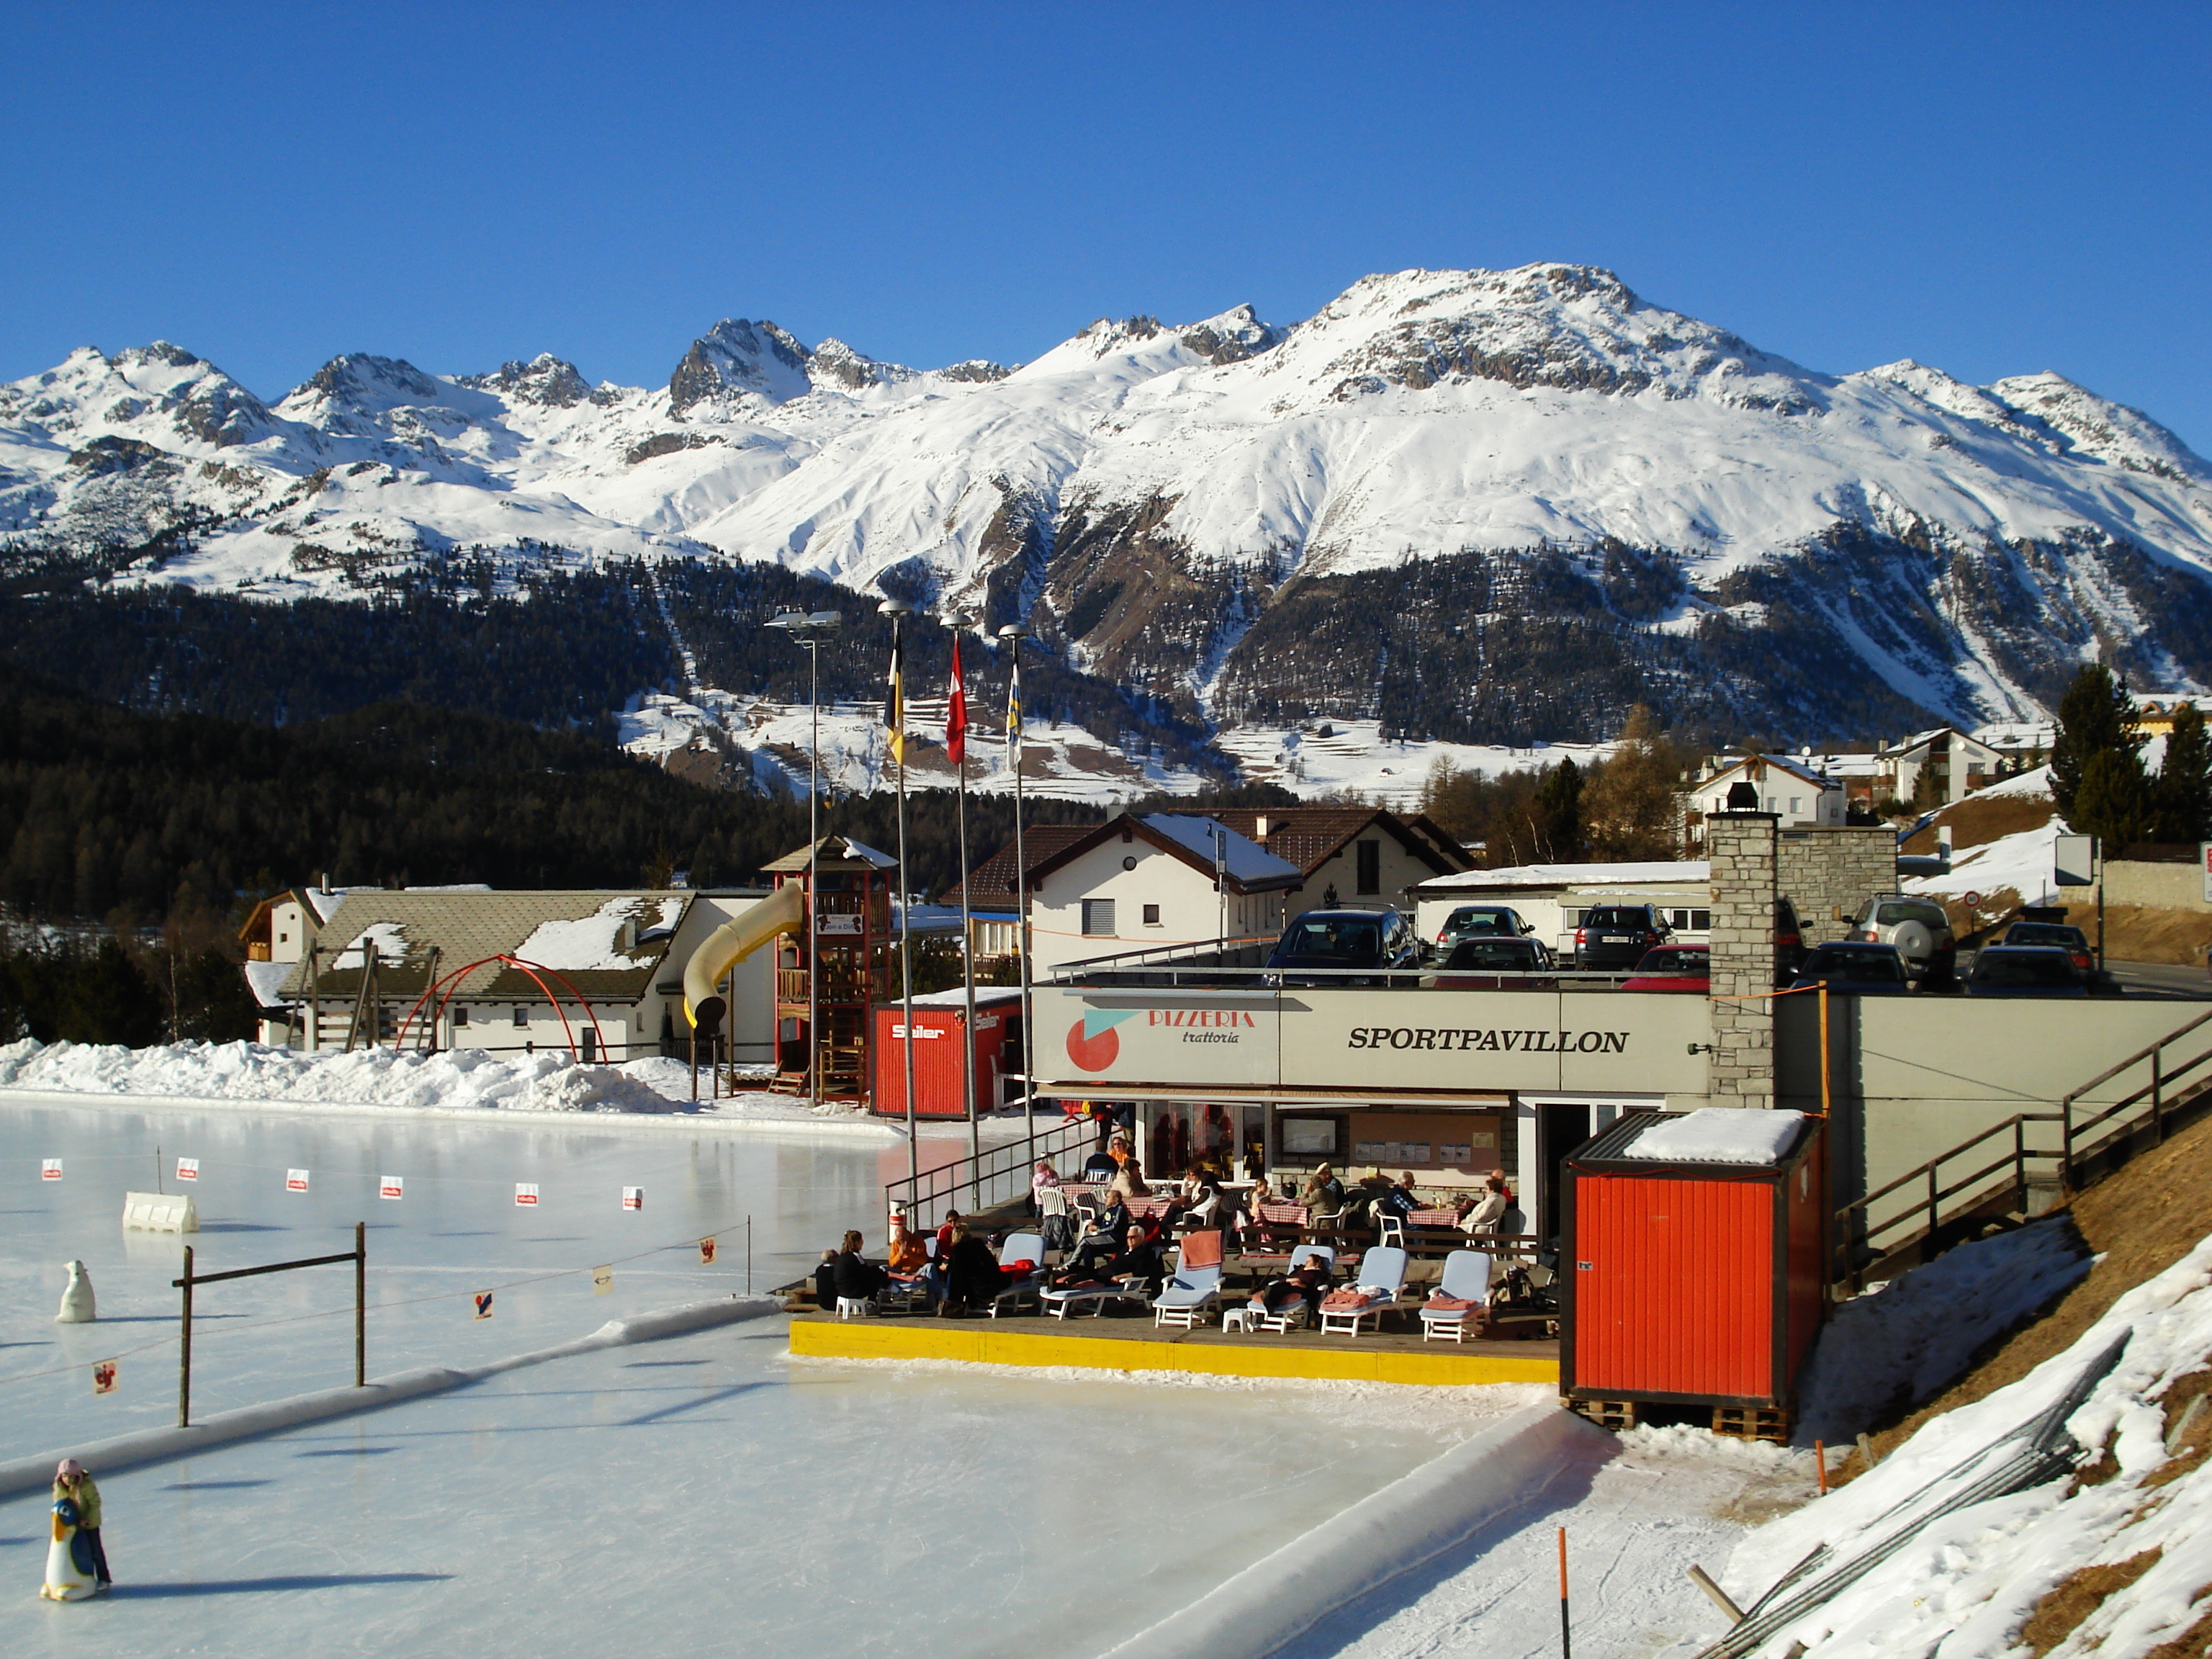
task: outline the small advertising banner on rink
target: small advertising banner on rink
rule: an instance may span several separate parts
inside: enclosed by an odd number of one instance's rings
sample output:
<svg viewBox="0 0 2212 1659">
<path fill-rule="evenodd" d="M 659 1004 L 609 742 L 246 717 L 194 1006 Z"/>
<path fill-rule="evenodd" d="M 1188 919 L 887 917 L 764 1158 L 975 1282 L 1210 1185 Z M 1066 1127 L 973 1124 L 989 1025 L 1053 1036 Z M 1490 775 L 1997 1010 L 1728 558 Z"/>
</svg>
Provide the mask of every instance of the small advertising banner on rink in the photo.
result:
<svg viewBox="0 0 2212 1659">
<path fill-rule="evenodd" d="M 699 1256 L 702 1263 L 710 1265 L 714 1261 L 716 1255 L 716 1241 L 713 1237 L 703 1238 L 699 1242 Z"/>
<path fill-rule="evenodd" d="M 495 1292 L 489 1291 L 474 1294 L 472 1297 L 473 1318 L 478 1321 L 489 1320 L 493 1317 Z"/>
<path fill-rule="evenodd" d="M 42 1160 L 40 1175 L 43 1181 L 58 1181 L 64 1178 L 64 1164 L 62 1158 L 48 1158 Z"/>
<path fill-rule="evenodd" d="M 91 1369 L 93 1391 L 96 1395 L 114 1393 L 118 1387 L 119 1361 L 111 1358 L 95 1363 Z"/>
<path fill-rule="evenodd" d="M 199 1177 L 199 1161 L 195 1158 L 180 1158 L 177 1160 L 176 1178 L 183 1182 L 196 1182 Z"/>
<path fill-rule="evenodd" d="M 539 1202 L 539 1189 L 536 1183 L 519 1183 L 514 1188 L 514 1204 L 519 1206 L 537 1206 Z"/>
<path fill-rule="evenodd" d="M 387 1175 L 380 1178 L 379 1188 L 379 1196 L 381 1200 L 399 1200 L 404 1199 L 404 1177 Z"/>
<path fill-rule="evenodd" d="M 300 1169 L 291 1169 L 287 1171 L 285 1185 L 287 1192 L 304 1194 L 310 1190 L 310 1171 Z"/>
<path fill-rule="evenodd" d="M 640 1187 L 623 1187 L 622 1190 L 621 1207 L 624 1211 L 641 1211 L 643 1206 L 643 1188 Z"/>
<path fill-rule="evenodd" d="M 614 1277 L 611 1266 L 599 1266 L 592 1270 L 592 1284 L 594 1295 L 604 1295 L 611 1291 Z"/>
</svg>

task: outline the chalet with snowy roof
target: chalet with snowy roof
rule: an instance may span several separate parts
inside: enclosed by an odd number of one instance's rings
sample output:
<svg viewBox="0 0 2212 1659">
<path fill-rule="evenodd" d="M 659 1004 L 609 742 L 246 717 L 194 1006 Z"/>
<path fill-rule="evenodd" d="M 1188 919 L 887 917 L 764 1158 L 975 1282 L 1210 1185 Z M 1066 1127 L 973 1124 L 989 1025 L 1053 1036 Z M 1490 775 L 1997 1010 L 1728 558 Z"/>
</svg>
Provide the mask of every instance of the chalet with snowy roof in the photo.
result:
<svg viewBox="0 0 2212 1659">
<path fill-rule="evenodd" d="M 588 1060 L 617 1060 L 689 1052 L 681 984 L 683 966 L 708 933 L 763 896 L 759 891 L 507 891 L 481 889 L 291 890 L 258 908 L 247 926 L 268 936 L 247 940 L 246 975 L 262 1010 L 261 1041 L 274 1045 L 320 1049 L 398 1043 L 410 1048 L 469 1047 L 516 1053 L 556 1050 Z M 772 967 L 766 951 L 735 968 L 731 1057 L 741 1063 L 769 1060 L 774 1026 Z M 270 954 L 251 960 L 257 944 Z"/>
<path fill-rule="evenodd" d="M 1307 887 L 1291 916 L 1306 908 L 1357 903 L 1401 904 L 1410 890 L 1429 878 L 1472 868 L 1474 860 L 1455 838 L 1424 814 L 1406 815 L 1376 808 L 1331 805 L 1260 808 L 1165 808 L 1166 815 L 1204 813 L 1298 868 Z"/>
<path fill-rule="evenodd" d="M 1989 744 L 1947 726 L 1917 733 L 1879 751 L 1883 771 L 1876 778 L 1877 800 L 1892 797 L 1909 804 L 1922 799 L 1923 789 L 1935 805 L 1949 805 L 2008 774 L 2008 757 Z"/>
<path fill-rule="evenodd" d="M 1753 755 L 1711 763 L 1683 799 L 1684 843 L 1694 851 L 1704 845 L 1704 820 L 1708 814 L 1740 810 L 1774 813 L 1783 828 L 1841 825 L 1846 819 L 1846 791 L 1844 782 L 1817 769 L 1808 759 L 1768 755 Z"/>
<path fill-rule="evenodd" d="M 1304 878 L 1297 867 L 1215 819 L 1197 814 L 1123 813 L 1066 844 L 1059 852 L 1033 866 L 1029 878 L 1032 945 L 1036 969 L 1152 948 L 1190 945 L 1220 939 L 1271 938 L 1280 933 Z"/>
</svg>

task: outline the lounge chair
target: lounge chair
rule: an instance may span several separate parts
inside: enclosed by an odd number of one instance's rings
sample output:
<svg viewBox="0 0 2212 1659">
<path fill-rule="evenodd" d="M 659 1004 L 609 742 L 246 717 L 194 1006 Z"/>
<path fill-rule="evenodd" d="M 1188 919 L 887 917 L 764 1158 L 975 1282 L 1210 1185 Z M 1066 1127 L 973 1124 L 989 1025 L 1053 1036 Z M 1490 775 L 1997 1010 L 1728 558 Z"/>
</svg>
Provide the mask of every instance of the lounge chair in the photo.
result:
<svg viewBox="0 0 2212 1659">
<path fill-rule="evenodd" d="M 1025 1279 L 999 1291 L 992 1299 L 987 1310 L 990 1317 L 998 1318 L 1003 1307 L 1018 1314 L 1024 1301 L 1035 1304 L 1042 1286 L 1047 1282 L 1047 1270 L 1044 1264 L 1045 1248 L 1041 1232 L 1018 1232 L 1007 1235 L 1000 1250 L 1002 1263 L 1026 1260 L 1035 1264 Z"/>
<path fill-rule="evenodd" d="M 1492 1258 L 1486 1253 L 1470 1249 L 1455 1249 L 1446 1257 L 1437 1293 L 1466 1305 L 1438 1307 L 1432 1303 L 1422 1305 L 1419 1310 L 1425 1340 L 1444 1340 L 1463 1343 L 1467 1325 L 1472 1321 L 1480 1329 L 1485 1315 L 1492 1267 Z"/>
<path fill-rule="evenodd" d="M 1358 1282 L 1354 1290 L 1361 1298 L 1356 1306 L 1329 1307 L 1325 1300 L 1322 1310 L 1321 1328 L 1324 1334 L 1334 1332 L 1357 1336 L 1363 1323 L 1372 1322 L 1379 1332 L 1381 1314 L 1401 1305 L 1399 1299 L 1407 1265 L 1407 1253 L 1400 1247 L 1377 1247 L 1366 1251 L 1357 1274 Z"/>
<path fill-rule="evenodd" d="M 1152 1300 L 1156 1328 L 1174 1324 L 1188 1329 L 1195 1326 L 1206 1310 L 1218 1301 L 1224 1271 L 1218 1263 L 1206 1266 L 1180 1267 L 1158 1297 Z"/>
<path fill-rule="evenodd" d="M 1063 1290 L 1042 1289 L 1036 1293 L 1044 1311 L 1057 1318 L 1067 1319 L 1074 1310 L 1087 1306 L 1096 1316 L 1108 1300 L 1133 1300 L 1145 1304 L 1152 1299 L 1145 1280 L 1139 1278 L 1110 1283 L 1086 1285 Z"/>
<path fill-rule="evenodd" d="M 1305 1326 L 1309 1307 L 1304 1297 L 1295 1297 L 1273 1311 L 1266 1310 L 1255 1295 L 1250 1306 L 1255 1310 L 1256 1322 L 1265 1330 L 1279 1334 Z M 1308 1257 L 1322 1260 L 1333 1274 L 1338 1254 L 1333 1247 L 1314 1244 L 1301 1244 L 1293 1248 L 1285 1272 L 1295 1271 Z"/>
</svg>

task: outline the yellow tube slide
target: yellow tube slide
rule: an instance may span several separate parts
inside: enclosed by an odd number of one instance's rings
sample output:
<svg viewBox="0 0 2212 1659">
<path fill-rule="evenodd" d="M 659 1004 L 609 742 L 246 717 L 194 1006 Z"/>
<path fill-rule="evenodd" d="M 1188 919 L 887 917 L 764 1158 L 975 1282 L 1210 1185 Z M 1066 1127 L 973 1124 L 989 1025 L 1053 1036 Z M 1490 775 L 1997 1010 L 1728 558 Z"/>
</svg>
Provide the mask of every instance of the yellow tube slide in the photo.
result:
<svg viewBox="0 0 2212 1659">
<path fill-rule="evenodd" d="M 722 978 L 734 963 L 744 960 L 775 937 L 798 930 L 805 922 L 804 896 L 799 884 L 790 883 L 754 904 L 710 933 L 685 965 L 683 980 L 684 1007 L 688 1023 L 696 1030 L 702 1022 L 718 1028 L 726 1010 L 718 989 Z"/>
</svg>

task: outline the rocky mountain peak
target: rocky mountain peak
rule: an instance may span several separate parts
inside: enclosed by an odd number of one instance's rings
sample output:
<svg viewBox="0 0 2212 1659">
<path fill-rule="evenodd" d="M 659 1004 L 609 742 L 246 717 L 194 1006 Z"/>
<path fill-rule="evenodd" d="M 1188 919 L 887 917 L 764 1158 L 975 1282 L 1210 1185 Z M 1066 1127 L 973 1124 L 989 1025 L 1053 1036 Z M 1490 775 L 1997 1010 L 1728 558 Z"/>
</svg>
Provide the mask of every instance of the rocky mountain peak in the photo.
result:
<svg viewBox="0 0 2212 1659">
<path fill-rule="evenodd" d="M 1987 389 L 2026 416 L 2049 426 L 2072 448 L 2110 464 L 2181 483 L 2212 485 L 2212 467 L 2175 434 L 2142 411 L 2101 397 L 2052 371 L 2000 380 Z"/>
<path fill-rule="evenodd" d="M 1206 320 L 1187 326 L 1181 333 L 1181 343 L 1215 366 L 1242 362 L 1279 343 L 1286 332 L 1263 323 L 1248 302 Z"/>
<path fill-rule="evenodd" d="M 293 398 L 316 395 L 331 403 L 383 404 L 393 402 L 435 402 L 443 392 L 440 383 L 405 361 L 362 353 L 348 353 L 331 359 L 293 394 Z"/>
<path fill-rule="evenodd" d="M 869 386 L 896 385 L 915 378 L 916 371 L 904 366 L 880 362 L 859 352 L 835 337 L 823 339 L 808 357 L 808 375 L 814 386 L 827 385 L 846 392 L 857 392 Z"/>
<path fill-rule="evenodd" d="M 593 391 L 573 364 L 550 353 L 541 353 L 526 363 L 508 360 L 496 372 L 458 377 L 458 385 L 500 395 L 515 402 L 554 408 L 568 408 L 593 399 Z"/>
<path fill-rule="evenodd" d="M 807 395 L 813 389 L 806 371 L 811 353 L 797 339 L 772 322 L 726 318 L 694 342 L 672 375 L 669 386 L 672 413 L 680 418 L 698 405 L 746 397 L 758 397 L 771 406 Z"/>
</svg>

